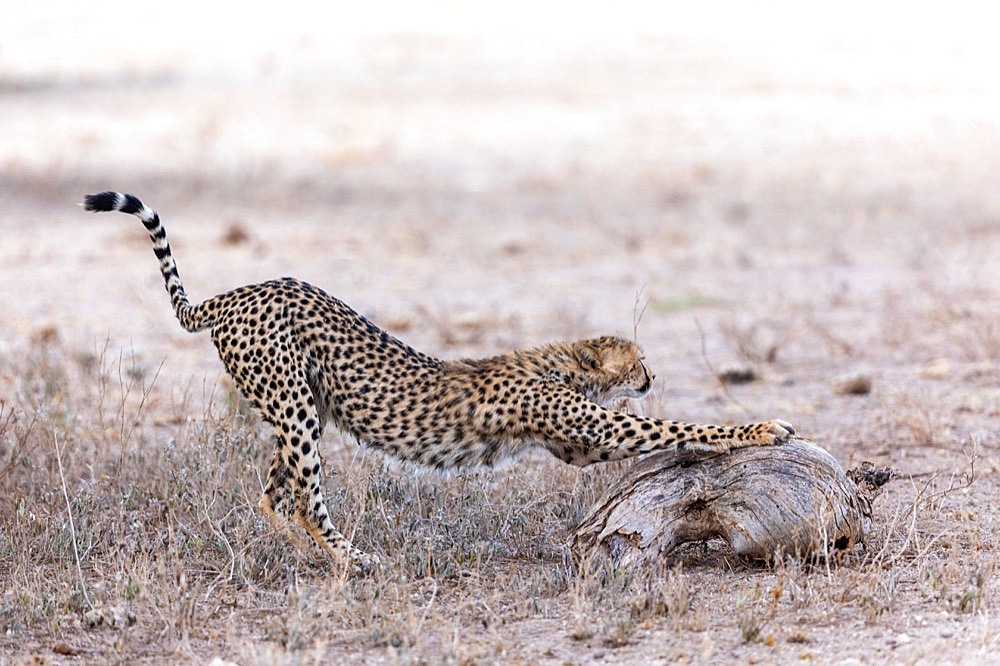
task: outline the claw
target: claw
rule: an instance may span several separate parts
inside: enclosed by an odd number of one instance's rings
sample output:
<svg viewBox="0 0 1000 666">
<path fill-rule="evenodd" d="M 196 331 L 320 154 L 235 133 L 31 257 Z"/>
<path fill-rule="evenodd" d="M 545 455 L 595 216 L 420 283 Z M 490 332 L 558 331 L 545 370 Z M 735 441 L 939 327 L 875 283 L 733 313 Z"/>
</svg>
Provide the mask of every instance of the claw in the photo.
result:
<svg viewBox="0 0 1000 666">
<path fill-rule="evenodd" d="M 779 444 L 787 442 L 796 432 L 793 426 L 784 420 L 775 420 L 771 421 L 771 433 L 774 438 L 773 444 Z"/>
</svg>

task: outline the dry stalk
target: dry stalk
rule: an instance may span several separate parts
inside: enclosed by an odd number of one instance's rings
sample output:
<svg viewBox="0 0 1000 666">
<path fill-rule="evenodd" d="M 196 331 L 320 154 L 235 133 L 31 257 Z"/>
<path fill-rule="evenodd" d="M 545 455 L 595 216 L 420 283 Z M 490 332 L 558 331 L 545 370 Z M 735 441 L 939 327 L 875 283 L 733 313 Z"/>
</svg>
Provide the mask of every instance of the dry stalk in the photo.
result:
<svg viewBox="0 0 1000 666">
<path fill-rule="evenodd" d="M 700 322 L 697 317 L 693 319 L 699 334 L 701 357 L 707 369 L 729 401 L 745 413 L 752 416 L 752 411 L 736 398 L 725 382 L 720 379 L 720 374 L 717 369 L 710 360 L 707 353 L 706 336 Z"/>
<path fill-rule="evenodd" d="M 638 341 L 638 328 L 649 306 L 651 298 L 645 294 L 645 285 L 636 294 L 633 309 L 633 341 Z"/>
<path fill-rule="evenodd" d="M 61 453 L 57 435 L 53 432 L 54 447 L 60 478 L 62 491 L 66 506 L 76 569 L 81 592 L 82 596 L 92 611 L 94 606 L 89 597 L 87 590 L 86 583 L 83 576 L 79 553 L 77 544 L 77 540 L 71 506 L 68 494 L 64 470 L 62 462 Z"/>
</svg>

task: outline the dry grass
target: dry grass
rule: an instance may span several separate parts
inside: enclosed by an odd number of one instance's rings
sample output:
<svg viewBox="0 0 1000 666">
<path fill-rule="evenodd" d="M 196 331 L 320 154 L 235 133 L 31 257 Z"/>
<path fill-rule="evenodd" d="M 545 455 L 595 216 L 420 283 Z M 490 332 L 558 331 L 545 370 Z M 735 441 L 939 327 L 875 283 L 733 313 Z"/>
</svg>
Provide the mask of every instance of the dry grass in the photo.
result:
<svg viewBox="0 0 1000 666">
<path fill-rule="evenodd" d="M 443 477 L 384 462 L 334 438 L 326 454 L 330 503 L 355 541 L 384 559 L 387 571 L 357 579 L 306 561 L 271 532 L 254 510 L 268 453 L 266 431 L 225 384 L 181 391 L 156 381 L 156 366 L 126 355 L 68 353 L 59 346 L 38 344 L 28 357 L 2 369 L 22 379 L 0 413 L 3 524 L 0 622 L 3 654 L 103 661 L 207 661 L 214 656 L 240 663 L 295 663 L 341 659 L 419 663 L 600 658 L 741 658 L 834 660 L 839 654 L 881 659 L 913 647 L 910 641 L 971 631 L 971 649 L 991 648 L 997 636 L 989 610 L 996 605 L 997 520 L 987 508 L 962 499 L 975 487 L 973 452 L 963 478 L 916 478 L 896 484 L 879 507 L 874 535 L 864 549 L 823 565 L 784 560 L 768 568 L 732 560 L 717 545 L 693 546 L 655 570 L 626 572 L 574 568 L 565 543 L 569 529 L 607 483 L 615 469 L 578 472 L 544 459 L 492 474 Z M 893 416 L 920 437 L 926 424 Z M 831 626 L 855 639 L 830 641 Z"/>
</svg>

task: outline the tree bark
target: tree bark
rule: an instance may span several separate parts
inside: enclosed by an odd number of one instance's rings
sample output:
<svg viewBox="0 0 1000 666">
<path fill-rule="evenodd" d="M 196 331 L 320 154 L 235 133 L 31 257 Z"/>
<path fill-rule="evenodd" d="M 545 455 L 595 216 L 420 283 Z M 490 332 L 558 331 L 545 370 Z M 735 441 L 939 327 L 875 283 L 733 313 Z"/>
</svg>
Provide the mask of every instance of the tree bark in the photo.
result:
<svg viewBox="0 0 1000 666">
<path fill-rule="evenodd" d="M 738 556 L 767 559 L 784 554 L 803 556 L 827 555 L 831 549 L 844 550 L 863 542 L 871 526 L 872 502 L 894 471 L 885 468 L 877 469 L 867 462 L 860 469 L 845 473 L 835 459 L 821 447 L 807 440 L 795 439 L 781 446 L 744 448 L 711 457 L 672 453 L 654 454 L 638 462 L 595 504 L 573 532 L 573 550 L 578 555 L 595 554 L 608 557 L 615 568 L 638 566 L 669 555 L 684 543 L 722 538 Z"/>
</svg>

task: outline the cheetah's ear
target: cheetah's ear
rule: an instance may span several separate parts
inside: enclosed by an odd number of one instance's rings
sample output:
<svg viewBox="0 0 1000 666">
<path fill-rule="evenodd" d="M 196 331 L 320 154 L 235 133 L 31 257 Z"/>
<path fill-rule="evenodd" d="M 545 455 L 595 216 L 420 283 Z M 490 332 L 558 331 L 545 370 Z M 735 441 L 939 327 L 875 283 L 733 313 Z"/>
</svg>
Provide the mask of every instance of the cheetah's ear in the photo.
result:
<svg viewBox="0 0 1000 666">
<path fill-rule="evenodd" d="M 588 342 L 579 342 L 573 345 L 574 358 L 584 370 L 591 371 L 599 369 L 602 365 L 602 361 L 599 349 L 595 346 Z"/>
</svg>

